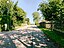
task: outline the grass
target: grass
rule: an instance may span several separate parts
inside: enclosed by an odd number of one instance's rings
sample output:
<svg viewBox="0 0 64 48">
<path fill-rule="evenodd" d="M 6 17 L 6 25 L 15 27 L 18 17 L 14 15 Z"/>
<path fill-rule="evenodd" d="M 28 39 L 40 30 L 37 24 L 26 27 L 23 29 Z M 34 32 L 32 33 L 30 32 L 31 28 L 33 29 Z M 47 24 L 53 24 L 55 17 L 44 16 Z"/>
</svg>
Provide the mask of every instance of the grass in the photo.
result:
<svg viewBox="0 0 64 48">
<path fill-rule="evenodd" d="M 55 32 L 48 29 L 43 28 L 39 27 L 51 40 L 52 38 L 52 42 L 53 41 L 60 45 L 60 48 L 64 48 L 64 38 L 57 34 Z"/>
</svg>

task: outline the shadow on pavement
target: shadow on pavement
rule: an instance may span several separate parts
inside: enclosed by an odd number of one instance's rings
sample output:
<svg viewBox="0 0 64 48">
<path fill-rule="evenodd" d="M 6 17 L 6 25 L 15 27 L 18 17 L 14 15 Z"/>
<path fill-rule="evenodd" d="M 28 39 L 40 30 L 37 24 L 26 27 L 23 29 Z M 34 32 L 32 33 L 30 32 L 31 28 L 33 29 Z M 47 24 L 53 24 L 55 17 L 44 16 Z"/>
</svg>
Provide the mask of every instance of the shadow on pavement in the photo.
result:
<svg viewBox="0 0 64 48">
<path fill-rule="evenodd" d="M 4 48 L 2 47 L 7 48 L 56 48 L 58 47 L 54 46 L 54 43 L 49 39 L 48 39 L 44 33 L 40 31 L 34 30 L 24 29 L 26 30 L 19 30 L 19 32 L 10 34 L 6 34 L 0 37 L 0 48 Z"/>
</svg>

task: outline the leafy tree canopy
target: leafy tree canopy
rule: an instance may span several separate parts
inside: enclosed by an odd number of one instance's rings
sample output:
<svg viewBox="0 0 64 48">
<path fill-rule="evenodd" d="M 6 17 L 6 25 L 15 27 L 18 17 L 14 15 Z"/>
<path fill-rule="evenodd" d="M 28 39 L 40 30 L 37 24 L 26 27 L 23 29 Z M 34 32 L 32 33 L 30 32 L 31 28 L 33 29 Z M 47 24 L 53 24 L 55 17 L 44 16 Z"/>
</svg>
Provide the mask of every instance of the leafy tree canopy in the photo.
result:
<svg viewBox="0 0 64 48">
<path fill-rule="evenodd" d="M 45 17 L 46 20 L 60 20 L 60 17 L 64 17 L 64 0 L 49 0 L 49 3 L 40 3 L 40 5 L 38 6 L 40 6 L 38 10 L 40 10 Z"/>
<path fill-rule="evenodd" d="M 5 28 L 3 27 L 5 23 L 6 25 L 7 23 L 8 28 L 7 26 L 8 30 L 10 30 L 10 28 L 12 28 L 12 25 L 13 27 L 22 23 L 23 22 L 24 22 L 26 16 L 26 12 L 21 8 L 17 6 L 18 2 L 18 0 L 15 4 L 10 0 L 3 0 L 5 1 L 1 0 L 0 1 L 0 23 L 1 27 Z"/>
<path fill-rule="evenodd" d="M 38 23 L 40 19 L 40 14 L 37 12 L 33 12 L 33 14 L 32 14 L 34 19 L 33 19 L 35 23 L 35 24 L 39 24 Z"/>
</svg>

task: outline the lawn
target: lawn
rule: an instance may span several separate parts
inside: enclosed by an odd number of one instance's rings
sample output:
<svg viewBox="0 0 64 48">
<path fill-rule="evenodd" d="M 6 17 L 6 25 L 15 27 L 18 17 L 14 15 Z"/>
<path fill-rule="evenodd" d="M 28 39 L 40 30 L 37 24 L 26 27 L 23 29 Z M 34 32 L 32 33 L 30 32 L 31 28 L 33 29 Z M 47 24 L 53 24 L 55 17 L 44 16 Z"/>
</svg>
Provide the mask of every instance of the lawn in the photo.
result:
<svg viewBox="0 0 64 48">
<path fill-rule="evenodd" d="M 57 34 L 55 32 L 48 29 L 39 27 L 50 39 L 58 44 L 59 44 L 60 48 L 64 48 L 64 38 Z"/>
</svg>

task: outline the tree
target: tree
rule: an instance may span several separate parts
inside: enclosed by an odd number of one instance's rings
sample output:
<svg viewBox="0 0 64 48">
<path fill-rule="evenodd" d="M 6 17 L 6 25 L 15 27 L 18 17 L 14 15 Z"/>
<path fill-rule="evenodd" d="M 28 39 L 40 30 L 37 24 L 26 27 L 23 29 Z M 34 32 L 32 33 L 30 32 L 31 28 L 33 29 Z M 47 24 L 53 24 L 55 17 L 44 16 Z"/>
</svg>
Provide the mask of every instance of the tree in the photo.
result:
<svg viewBox="0 0 64 48">
<path fill-rule="evenodd" d="M 36 25 L 39 23 L 40 18 L 40 14 L 37 12 L 35 12 L 32 14 L 34 19 L 33 19 Z"/>
<path fill-rule="evenodd" d="M 2 18 L 1 21 L 0 19 L 1 23 L 2 30 L 5 30 L 4 27 L 5 24 L 7 24 L 7 30 L 11 29 L 11 20 L 13 13 L 13 2 L 12 2 L 9 0 L 3 0 L 5 1 L 1 0 L 0 1 L 0 18 Z"/>
<path fill-rule="evenodd" d="M 29 26 L 30 23 L 29 18 L 26 18 L 27 23 Z"/>
<path fill-rule="evenodd" d="M 26 12 L 21 8 L 17 6 L 18 2 L 18 0 L 14 5 L 13 2 L 10 0 L 3 0 L 5 1 L 1 0 L 0 1 L 0 24 L 2 31 L 5 30 L 5 24 L 7 24 L 7 30 L 11 30 L 17 25 L 19 25 L 24 22 L 26 16 Z"/>
<path fill-rule="evenodd" d="M 14 26 L 20 25 L 21 25 L 21 23 L 25 22 L 26 14 L 26 12 L 24 10 L 17 6 L 17 3 L 19 2 L 16 2 L 13 9 L 14 9 L 13 20 L 14 20 L 13 23 Z M 15 21 L 14 19 L 15 17 Z M 15 25 L 15 24 L 16 24 L 17 25 Z"/>
<path fill-rule="evenodd" d="M 62 20 L 63 16 L 64 18 L 64 0 L 49 0 L 49 3 L 42 3 L 38 6 L 40 6 L 38 10 L 40 10 L 44 16 L 46 18 L 44 19 L 52 22 L 54 21 L 58 21 Z"/>
</svg>

